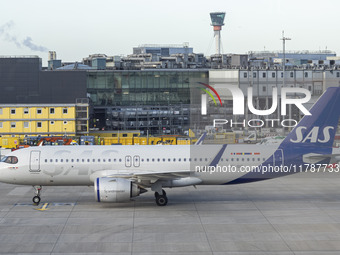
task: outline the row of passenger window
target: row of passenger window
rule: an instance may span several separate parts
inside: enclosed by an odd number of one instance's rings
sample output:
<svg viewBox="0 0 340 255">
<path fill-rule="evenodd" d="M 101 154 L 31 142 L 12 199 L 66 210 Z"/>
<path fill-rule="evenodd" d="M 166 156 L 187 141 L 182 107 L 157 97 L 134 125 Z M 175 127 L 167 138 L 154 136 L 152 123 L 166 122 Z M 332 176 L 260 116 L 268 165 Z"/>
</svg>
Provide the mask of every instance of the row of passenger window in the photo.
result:
<svg viewBox="0 0 340 255">
<path fill-rule="evenodd" d="M 45 163 L 49 163 L 47 162 L 54 163 L 64 163 L 62 162 L 70 163 L 68 162 L 75 163 L 73 162 L 81 163 L 79 162 L 86 163 L 91 163 L 89 162 L 97 163 L 104 162 L 102 163 L 111 162 L 122 162 L 122 159 L 101 159 L 103 160 L 99 159 L 45 159 Z"/>
<path fill-rule="evenodd" d="M 107 159 L 45 159 L 45 163 L 49 163 L 47 162 L 54 163 L 64 163 L 62 162 L 70 163 L 68 162 L 75 163 L 73 162 L 82 163 L 103 163 L 120 162 L 124 161 L 120 158 L 118 159 L 114 158 L 114 159 L 109 158 Z M 207 162 L 212 159 L 204 158 L 166 158 L 161 158 L 163 159 L 157 158 L 145 158 L 147 159 L 142 158 L 140 162 L 162 162 L 160 161 L 167 162 L 188 162 L 186 161 L 192 162 L 190 161 L 199 162 Z M 227 162 L 232 161 L 230 162 L 237 161 L 235 162 L 244 161 L 259 161 L 262 159 L 258 158 L 224 158 L 226 159 L 221 158 L 220 161 L 223 162 L 223 161 Z M 137 156 L 135 156 L 133 160 L 135 161 L 139 161 L 141 159 Z M 125 161 L 132 161 L 131 157 L 125 159 Z M 263 161 L 265 161 L 265 158 L 263 158 Z"/>
</svg>

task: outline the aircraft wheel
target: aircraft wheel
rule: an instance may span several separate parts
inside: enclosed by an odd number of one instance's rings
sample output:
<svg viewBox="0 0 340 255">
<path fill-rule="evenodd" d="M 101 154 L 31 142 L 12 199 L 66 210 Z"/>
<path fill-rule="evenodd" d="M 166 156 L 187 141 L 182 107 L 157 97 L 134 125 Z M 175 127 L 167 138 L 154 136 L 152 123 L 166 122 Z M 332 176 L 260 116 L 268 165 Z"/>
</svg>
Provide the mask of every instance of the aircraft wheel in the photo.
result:
<svg viewBox="0 0 340 255">
<path fill-rule="evenodd" d="M 159 206 L 163 206 L 167 205 L 168 200 L 166 195 L 156 195 L 156 204 Z"/>
<path fill-rule="evenodd" d="M 38 205 L 39 204 L 41 199 L 40 198 L 39 196 L 34 196 L 32 200 L 34 204 Z"/>
</svg>

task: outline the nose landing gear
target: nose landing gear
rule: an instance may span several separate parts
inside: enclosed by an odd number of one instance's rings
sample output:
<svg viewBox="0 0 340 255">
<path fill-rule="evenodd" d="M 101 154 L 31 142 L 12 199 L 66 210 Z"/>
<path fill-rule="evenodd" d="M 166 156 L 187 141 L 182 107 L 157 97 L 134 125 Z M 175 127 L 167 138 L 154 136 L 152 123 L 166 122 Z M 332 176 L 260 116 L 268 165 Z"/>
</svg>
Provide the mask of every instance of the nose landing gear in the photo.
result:
<svg viewBox="0 0 340 255">
<path fill-rule="evenodd" d="M 39 205 L 41 198 L 40 200 L 41 189 L 42 191 L 42 186 L 33 186 L 33 187 L 35 190 L 36 197 L 35 195 L 32 200 L 35 205 Z"/>
</svg>

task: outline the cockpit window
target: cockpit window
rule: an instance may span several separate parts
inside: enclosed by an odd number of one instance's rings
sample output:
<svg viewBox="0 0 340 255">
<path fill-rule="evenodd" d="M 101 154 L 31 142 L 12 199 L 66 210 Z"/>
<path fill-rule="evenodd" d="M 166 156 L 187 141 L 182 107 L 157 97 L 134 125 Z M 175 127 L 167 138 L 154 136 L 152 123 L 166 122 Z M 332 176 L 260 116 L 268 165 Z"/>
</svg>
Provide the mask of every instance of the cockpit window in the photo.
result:
<svg viewBox="0 0 340 255">
<path fill-rule="evenodd" d="M 3 162 L 11 164 L 15 164 L 18 163 L 18 158 L 15 156 L 8 156 L 6 157 L 5 157 L 0 161 Z"/>
</svg>

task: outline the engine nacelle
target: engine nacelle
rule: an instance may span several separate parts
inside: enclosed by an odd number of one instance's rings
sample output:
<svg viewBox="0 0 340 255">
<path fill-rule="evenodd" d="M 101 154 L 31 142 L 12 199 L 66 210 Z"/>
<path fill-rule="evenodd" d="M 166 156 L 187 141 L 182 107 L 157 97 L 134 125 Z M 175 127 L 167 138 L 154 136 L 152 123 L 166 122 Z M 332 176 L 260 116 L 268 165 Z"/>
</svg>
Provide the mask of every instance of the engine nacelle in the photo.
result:
<svg viewBox="0 0 340 255">
<path fill-rule="evenodd" d="M 140 188 L 129 180 L 121 178 L 100 177 L 96 179 L 94 185 L 95 197 L 97 202 L 124 202 L 129 201 L 131 197 L 134 197 L 146 191 L 146 190 Z"/>
</svg>

